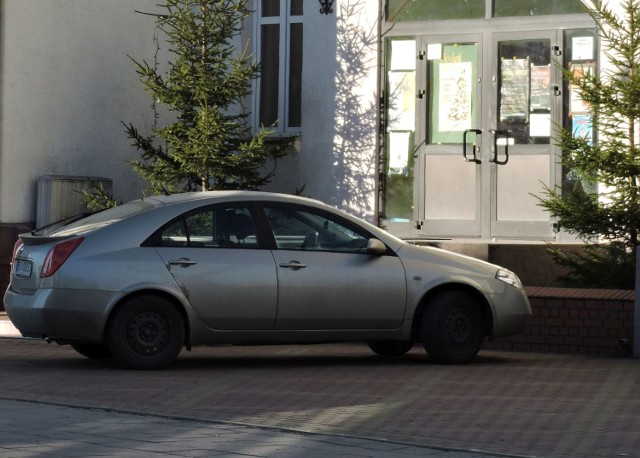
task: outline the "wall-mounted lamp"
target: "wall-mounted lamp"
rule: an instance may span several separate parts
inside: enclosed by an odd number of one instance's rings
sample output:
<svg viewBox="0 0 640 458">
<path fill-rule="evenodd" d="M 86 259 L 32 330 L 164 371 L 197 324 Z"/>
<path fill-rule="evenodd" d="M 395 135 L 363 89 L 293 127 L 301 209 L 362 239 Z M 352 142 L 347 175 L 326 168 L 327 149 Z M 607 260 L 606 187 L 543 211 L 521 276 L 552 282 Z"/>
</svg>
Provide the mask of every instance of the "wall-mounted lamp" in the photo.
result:
<svg viewBox="0 0 640 458">
<path fill-rule="evenodd" d="M 332 5 L 333 7 L 333 0 L 319 0 L 319 2 L 321 6 L 320 10 L 319 10 L 321 14 L 323 14 L 327 15 L 333 12 Z"/>
</svg>

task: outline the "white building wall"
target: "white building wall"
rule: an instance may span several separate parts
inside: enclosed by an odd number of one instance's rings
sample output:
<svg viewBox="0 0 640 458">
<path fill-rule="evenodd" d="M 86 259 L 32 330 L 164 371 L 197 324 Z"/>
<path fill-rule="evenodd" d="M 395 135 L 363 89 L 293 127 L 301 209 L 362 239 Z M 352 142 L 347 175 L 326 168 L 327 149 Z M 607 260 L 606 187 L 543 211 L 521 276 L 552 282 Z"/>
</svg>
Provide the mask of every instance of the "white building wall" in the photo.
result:
<svg viewBox="0 0 640 458">
<path fill-rule="evenodd" d="M 330 15 L 320 14 L 317 2 L 305 2 L 301 150 L 298 157 L 300 182 L 305 186 L 305 195 L 322 200 L 357 215 L 372 220 L 375 214 L 376 186 L 377 101 L 376 96 L 377 85 L 378 43 L 377 30 L 378 2 L 374 0 L 337 0 Z"/>
<path fill-rule="evenodd" d="M 153 120 L 151 101 L 138 80 L 134 65 L 127 56 L 152 62 L 156 47 L 154 41 L 155 19 L 134 11 L 157 11 L 156 0 L 1 0 L 0 89 L 0 224 L 35 222 L 36 216 L 36 182 L 41 175 L 99 176 L 113 179 L 114 198 L 123 201 L 141 197 L 144 184 L 126 162 L 140 157 L 126 136 L 122 122 L 131 122 L 143 132 L 148 132 Z M 377 35 L 378 0 L 337 0 L 330 15 L 320 14 L 317 1 L 305 1 L 302 107 L 303 112 L 299 154 L 282 162 L 270 190 L 292 193 L 301 186 L 305 186 L 304 195 L 316 198 L 369 219 L 374 219 L 376 198 L 375 187 L 377 106 L 376 101 L 378 40 Z"/>
<path fill-rule="evenodd" d="M 127 53 L 139 58 L 152 58 L 154 51 L 153 36 L 155 25 L 152 17 L 136 14 L 134 10 L 153 11 L 157 2 L 153 0 L 3 0 L 0 25 L 1 41 L 0 150 L 0 223 L 35 222 L 37 177 L 47 174 L 91 176 L 101 176 L 113 179 L 115 197 L 121 201 L 139 197 L 142 184 L 125 161 L 138 157 L 125 134 L 121 121 L 139 123 L 152 119 L 149 107 L 151 99 L 144 93 Z"/>
</svg>

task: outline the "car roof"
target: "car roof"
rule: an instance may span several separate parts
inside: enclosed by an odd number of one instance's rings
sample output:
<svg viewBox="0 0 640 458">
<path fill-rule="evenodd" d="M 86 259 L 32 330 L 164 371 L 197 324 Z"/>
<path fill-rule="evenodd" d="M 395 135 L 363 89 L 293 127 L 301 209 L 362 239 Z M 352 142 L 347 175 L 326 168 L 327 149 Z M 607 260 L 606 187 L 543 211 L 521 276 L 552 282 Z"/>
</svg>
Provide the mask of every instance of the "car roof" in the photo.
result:
<svg viewBox="0 0 640 458">
<path fill-rule="evenodd" d="M 190 192 L 164 195 L 160 195 L 143 198 L 142 200 L 149 200 L 156 201 L 163 205 L 169 205 L 209 199 L 212 200 L 239 201 L 243 200 L 252 201 L 269 201 L 296 202 L 307 204 L 313 204 L 322 206 L 326 206 L 326 204 L 310 198 L 292 195 L 260 191 L 230 190 L 232 191 L 210 191 Z"/>
</svg>

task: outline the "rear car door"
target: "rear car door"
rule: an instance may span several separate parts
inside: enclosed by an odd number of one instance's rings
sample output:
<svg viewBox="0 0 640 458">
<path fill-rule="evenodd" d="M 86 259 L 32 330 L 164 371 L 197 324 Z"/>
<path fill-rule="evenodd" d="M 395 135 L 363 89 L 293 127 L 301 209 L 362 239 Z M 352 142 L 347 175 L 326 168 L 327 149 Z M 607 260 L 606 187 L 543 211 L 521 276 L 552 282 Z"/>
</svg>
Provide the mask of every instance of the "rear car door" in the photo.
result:
<svg viewBox="0 0 640 458">
<path fill-rule="evenodd" d="M 277 275 L 271 251 L 265 248 L 256 229 L 254 214 L 251 205 L 239 204 L 209 207 L 190 212 L 172 221 L 155 234 L 152 242 L 163 261 L 201 319 L 209 328 L 221 330 L 270 330 L 274 326 L 277 303 Z"/>
<path fill-rule="evenodd" d="M 395 329 L 401 326 L 404 317 L 406 298 L 406 285 L 404 269 L 400 259 L 391 252 L 385 256 L 366 253 L 366 245 L 370 235 L 363 229 L 331 213 L 303 206 L 290 204 L 269 204 L 262 206 L 277 246 L 272 252 L 277 266 L 278 284 L 278 309 L 276 329 L 283 330 Z"/>
</svg>

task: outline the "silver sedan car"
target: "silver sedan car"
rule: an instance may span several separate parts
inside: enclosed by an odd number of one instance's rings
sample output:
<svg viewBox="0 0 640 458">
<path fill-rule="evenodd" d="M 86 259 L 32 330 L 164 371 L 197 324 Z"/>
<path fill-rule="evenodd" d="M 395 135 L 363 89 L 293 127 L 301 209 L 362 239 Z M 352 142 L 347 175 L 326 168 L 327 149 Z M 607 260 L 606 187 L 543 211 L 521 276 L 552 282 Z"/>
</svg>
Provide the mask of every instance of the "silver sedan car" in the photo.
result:
<svg viewBox="0 0 640 458">
<path fill-rule="evenodd" d="M 521 333 L 532 310 L 517 275 L 501 267 L 438 249 L 411 245 L 368 223 L 312 199 L 261 192 L 231 191 L 190 193 L 140 199 L 66 224 L 23 233 L 15 246 L 10 284 L 4 296 L 5 310 L 22 335 L 70 345 L 82 355 L 92 358 L 112 357 L 127 367 L 146 369 L 160 368 L 174 361 L 183 348 L 195 345 L 314 343 L 348 341 L 366 342 L 375 353 L 386 356 L 402 356 L 420 341 L 433 362 L 464 363 L 474 360 L 485 338 Z"/>
</svg>

